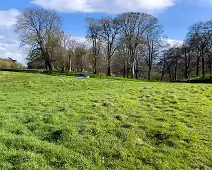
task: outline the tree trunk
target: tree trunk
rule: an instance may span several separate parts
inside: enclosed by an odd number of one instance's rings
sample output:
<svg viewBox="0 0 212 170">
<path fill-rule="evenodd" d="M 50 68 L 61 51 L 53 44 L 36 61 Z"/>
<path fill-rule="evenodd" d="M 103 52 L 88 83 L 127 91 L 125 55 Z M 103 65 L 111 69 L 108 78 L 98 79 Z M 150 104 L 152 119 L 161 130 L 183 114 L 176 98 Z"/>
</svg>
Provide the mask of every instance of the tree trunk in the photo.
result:
<svg viewBox="0 0 212 170">
<path fill-rule="evenodd" d="M 139 71 L 137 70 L 135 70 L 135 78 L 138 79 L 139 79 L 139 74 L 138 76 Z"/>
<path fill-rule="evenodd" d="M 163 58 L 163 67 L 162 72 L 161 81 L 164 81 L 165 71 L 165 55 Z"/>
<path fill-rule="evenodd" d="M 81 64 L 81 68 L 80 69 L 82 73 L 84 71 L 83 66 L 83 64 Z"/>
<path fill-rule="evenodd" d="M 94 74 L 97 74 L 97 40 L 95 39 L 93 39 L 93 50 L 94 64 Z"/>
<path fill-rule="evenodd" d="M 153 40 L 147 43 L 149 43 L 149 49 L 148 64 L 148 79 L 150 82 L 151 78 L 151 73 L 152 65 L 153 55 L 154 45 L 154 41 Z"/>
<path fill-rule="evenodd" d="M 129 59 L 127 57 L 127 63 L 126 70 L 126 74 L 127 78 L 129 78 L 130 70 Z"/>
<path fill-rule="evenodd" d="M 212 60 L 210 54 L 208 54 L 209 64 L 209 70 L 210 74 L 209 72 L 210 76 L 210 80 L 212 83 Z"/>
<path fill-rule="evenodd" d="M 112 58 L 111 54 L 112 44 L 108 42 L 107 47 L 107 57 L 108 61 L 107 72 L 107 76 L 111 76 L 111 56 Z"/>
<path fill-rule="evenodd" d="M 176 59 L 174 74 L 174 80 L 177 81 L 177 73 L 178 63 Z"/>
<path fill-rule="evenodd" d="M 161 81 L 164 81 L 165 71 L 165 67 L 163 63 L 162 75 L 161 76 Z"/>
<path fill-rule="evenodd" d="M 49 70 L 47 69 L 52 70 L 52 66 L 50 60 L 50 56 L 48 52 L 47 52 L 41 47 L 40 49 L 44 59 L 45 59 L 45 64 L 46 70 Z"/>
<path fill-rule="evenodd" d="M 162 72 L 161 81 L 164 81 L 165 71 L 163 70 Z"/>
<path fill-rule="evenodd" d="M 52 71 L 53 70 L 53 66 L 51 62 L 49 62 L 49 70 Z"/>
<path fill-rule="evenodd" d="M 111 76 L 111 69 L 110 65 L 108 65 L 107 72 L 107 76 Z"/>
<path fill-rule="evenodd" d="M 151 69 L 152 69 L 150 65 L 149 64 L 148 73 L 148 79 L 150 82 L 151 78 Z"/>
<path fill-rule="evenodd" d="M 135 63 L 133 61 L 131 69 L 131 78 L 135 78 Z"/>
<path fill-rule="evenodd" d="M 196 68 L 196 76 L 199 76 L 199 67 L 200 61 L 200 57 L 198 55 L 197 60 L 197 61 L 196 65 L 197 63 Z"/>
<path fill-rule="evenodd" d="M 48 66 L 46 58 L 45 61 L 45 69 L 48 70 Z"/>
<path fill-rule="evenodd" d="M 69 59 L 68 57 L 69 61 L 68 64 L 69 62 L 68 67 L 68 72 L 70 73 L 72 69 L 71 66 L 72 62 L 71 61 L 71 55 L 69 55 Z"/>
<path fill-rule="evenodd" d="M 108 61 L 107 72 L 107 76 L 111 76 L 111 59 L 109 55 L 108 57 Z"/>
<path fill-rule="evenodd" d="M 97 57 L 95 55 L 94 60 L 94 74 L 97 74 Z"/>
<path fill-rule="evenodd" d="M 50 71 L 51 70 L 52 72 L 53 68 L 53 64 L 51 60 L 50 54 L 47 52 L 42 50 L 42 52 L 46 61 L 46 63 Z"/>
<path fill-rule="evenodd" d="M 123 76 L 125 79 L 126 75 L 126 61 L 124 61 L 123 72 Z"/>
<path fill-rule="evenodd" d="M 52 63 L 48 58 L 47 60 L 47 66 L 50 71 L 54 70 L 53 69 L 53 65 Z"/>
<path fill-rule="evenodd" d="M 188 62 L 187 51 L 185 47 L 185 62 L 184 60 L 185 64 L 185 68 L 184 77 L 186 79 L 188 79 Z"/>
<path fill-rule="evenodd" d="M 202 55 L 202 75 L 204 79 L 205 77 L 205 61 L 203 53 Z"/>
<path fill-rule="evenodd" d="M 136 59 L 135 64 L 135 78 L 138 79 L 139 79 L 139 63 Z"/>
<path fill-rule="evenodd" d="M 150 49 L 149 53 L 148 64 L 148 79 L 150 82 L 151 78 L 151 74 L 152 64 L 152 60 L 151 62 L 152 54 Z"/>
<path fill-rule="evenodd" d="M 169 72 L 170 82 L 172 81 L 172 75 L 170 70 L 169 68 Z"/>
</svg>

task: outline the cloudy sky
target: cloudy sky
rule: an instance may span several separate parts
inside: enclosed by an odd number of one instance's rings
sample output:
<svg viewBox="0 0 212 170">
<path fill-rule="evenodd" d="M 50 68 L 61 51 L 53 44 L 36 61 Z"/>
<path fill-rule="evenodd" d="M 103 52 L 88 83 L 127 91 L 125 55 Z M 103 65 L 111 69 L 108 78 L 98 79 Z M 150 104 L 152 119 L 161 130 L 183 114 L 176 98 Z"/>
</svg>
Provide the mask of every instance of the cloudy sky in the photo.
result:
<svg viewBox="0 0 212 170">
<path fill-rule="evenodd" d="M 149 13 L 153 15 L 158 18 L 161 24 L 164 25 L 165 32 L 170 40 L 182 41 L 185 37 L 188 27 L 194 23 L 201 20 L 205 21 L 211 19 L 212 19 L 212 0 L 15 0 L 0 0 L 0 58 L 10 57 L 15 59 L 22 63 L 25 63 L 26 50 L 19 48 L 19 42 L 17 36 L 14 32 L 13 24 L 15 23 L 15 19 L 17 15 L 26 8 L 31 7 L 39 6 L 48 9 L 52 9 L 58 11 L 60 15 L 64 18 L 64 28 L 66 32 L 70 32 L 73 36 L 80 40 L 84 38 L 86 34 L 86 24 L 85 19 L 91 17 L 100 18 L 107 15 L 112 16 L 124 12 L 142 12 Z"/>
</svg>

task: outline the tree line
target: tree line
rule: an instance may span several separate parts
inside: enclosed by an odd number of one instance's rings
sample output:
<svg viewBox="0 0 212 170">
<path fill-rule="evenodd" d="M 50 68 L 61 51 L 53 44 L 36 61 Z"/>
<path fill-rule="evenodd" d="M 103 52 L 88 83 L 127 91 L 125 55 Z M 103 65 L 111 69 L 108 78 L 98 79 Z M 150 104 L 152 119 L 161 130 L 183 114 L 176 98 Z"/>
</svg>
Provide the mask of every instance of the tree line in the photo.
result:
<svg viewBox="0 0 212 170">
<path fill-rule="evenodd" d="M 72 37 L 71 34 L 63 31 L 63 20 L 55 11 L 47 10 L 40 8 L 33 8 L 24 10 L 18 17 L 15 27 L 21 41 L 21 45 L 29 47 L 28 64 L 29 68 L 43 68 L 51 70 L 56 69 L 66 71 L 92 72 L 95 74 L 105 74 L 108 76 L 114 75 L 139 79 L 139 78 L 151 80 L 174 81 L 186 79 L 193 77 L 200 76 L 204 77 L 209 74 L 212 75 L 212 20 L 205 22 L 200 22 L 196 23 L 190 27 L 184 41 L 182 42 L 175 42 L 169 43 L 168 38 L 166 37 L 162 26 L 157 18 L 149 14 L 132 12 L 120 14 L 114 17 L 105 17 L 100 19 L 90 18 L 86 19 L 87 25 L 87 42 L 79 42 Z"/>
</svg>

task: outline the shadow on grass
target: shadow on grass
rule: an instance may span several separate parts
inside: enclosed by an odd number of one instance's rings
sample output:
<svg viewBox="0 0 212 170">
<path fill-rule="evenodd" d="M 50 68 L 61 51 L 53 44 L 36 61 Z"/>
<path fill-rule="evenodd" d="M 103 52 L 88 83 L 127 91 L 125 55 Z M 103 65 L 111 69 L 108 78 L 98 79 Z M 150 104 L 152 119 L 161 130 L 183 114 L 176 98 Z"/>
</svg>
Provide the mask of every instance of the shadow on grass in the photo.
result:
<svg viewBox="0 0 212 170">
<path fill-rule="evenodd" d="M 189 83 L 193 84 L 191 83 L 200 84 L 212 84 L 212 75 L 207 75 L 204 77 L 195 77 L 188 79 L 187 79 L 180 81 L 174 81 L 177 83 Z"/>
<path fill-rule="evenodd" d="M 159 80 L 152 80 L 138 79 L 128 78 L 118 77 L 114 75 L 115 76 L 108 76 L 97 74 L 92 73 L 88 72 L 71 72 L 58 70 L 54 70 L 50 71 L 51 70 L 34 69 L 0 69 L 0 71 L 15 72 L 27 73 L 36 74 L 42 74 L 54 76 L 68 76 L 77 77 L 81 74 L 86 74 L 90 76 L 90 78 L 96 78 L 111 79 L 119 81 L 129 81 L 146 82 L 162 82 Z"/>
<path fill-rule="evenodd" d="M 0 69 L 0 71 L 15 72 L 27 73 L 36 74 L 42 74 L 54 76 L 68 76 L 77 77 L 81 74 L 86 74 L 90 76 L 90 78 L 97 78 L 110 79 L 126 81 L 127 80 L 134 80 L 136 81 L 135 79 L 126 78 L 111 76 L 111 77 L 103 75 L 91 73 L 89 72 L 71 72 L 58 70 L 54 70 L 50 71 L 51 70 L 34 69 Z M 141 81 L 142 80 L 137 80 L 137 81 Z"/>
<path fill-rule="evenodd" d="M 15 72 L 27 73 L 36 74 L 42 74 L 54 76 L 69 76 L 78 77 L 81 73 L 82 75 L 82 72 L 74 72 L 63 71 L 55 70 L 51 71 L 49 70 L 33 69 L 0 69 L 0 71 Z M 104 77 L 106 78 L 105 76 L 97 75 L 90 73 L 86 72 L 83 72 L 83 73 L 87 74 L 92 78 L 100 77 Z"/>
</svg>

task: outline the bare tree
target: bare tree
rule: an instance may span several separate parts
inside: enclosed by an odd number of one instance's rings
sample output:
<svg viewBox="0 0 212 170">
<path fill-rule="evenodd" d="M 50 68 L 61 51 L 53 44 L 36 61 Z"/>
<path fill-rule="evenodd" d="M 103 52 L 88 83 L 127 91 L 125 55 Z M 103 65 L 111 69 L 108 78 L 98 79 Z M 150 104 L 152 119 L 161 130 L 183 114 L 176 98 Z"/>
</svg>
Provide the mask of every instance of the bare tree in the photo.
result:
<svg viewBox="0 0 212 170">
<path fill-rule="evenodd" d="M 87 63 L 86 60 L 87 62 L 87 51 L 86 47 L 84 43 L 77 43 L 75 51 L 75 60 L 73 61 L 75 61 L 74 65 L 75 63 L 75 68 L 77 71 L 81 71 L 81 73 L 84 69 Z"/>
<path fill-rule="evenodd" d="M 178 51 L 179 53 L 179 43 L 171 44 L 167 43 L 166 45 L 166 49 L 163 50 L 160 56 L 161 56 L 159 60 L 158 66 L 161 70 L 161 81 L 165 81 L 164 80 L 165 75 L 168 71 L 169 75 L 170 81 L 176 79 L 179 57 L 180 57 Z M 174 68 L 174 76 L 172 76 L 171 72 Z"/>
<path fill-rule="evenodd" d="M 67 50 L 68 56 L 68 71 L 71 72 L 72 70 L 72 58 L 74 57 L 77 46 L 77 44 L 76 40 L 72 39 L 69 37 L 70 38 L 68 44 L 67 49 L 68 47 L 68 52 Z"/>
<path fill-rule="evenodd" d="M 119 61 L 123 63 L 122 68 L 122 73 L 124 78 L 127 77 L 129 77 L 130 66 L 129 65 L 129 60 L 128 49 L 125 42 L 124 43 L 125 39 L 124 37 L 120 37 L 118 45 L 118 50 L 117 54 L 119 57 L 120 59 L 122 56 L 122 61 Z"/>
<path fill-rule="evenodd" d="M 145 63 L 147 64 L 148 68 L 148 80 L 152 79 L 151 78 L 151 74 L 153 63 L 157 58 L 160 53 L 162 48 L 164 47 L 163 42 L 165 37 L 164 37 L 163 33 L 163 29 L 161 25 L 157 25 L 156 20 L 155 22 L 155 26 L 148 30 L 146 34 L 146 37 L 145 42 L 147 51 L 145 57 Z"/>
<path fill-rule="evenodd" d="M 92 18 L 88 18 L 87 21 L 89 25 L 88 28 L 87 35 L 87 39 L 92 41 L 92 53 L 94 60 L 94 74 L 97 74 L 97 59 L 100 49 L 99 40 L 98 42 L 98 37 L 100 33 L 100 28 L 98 24 L 98 20 L 96 20 Z"/>
<path fill-rule="evenodd" d="M 211 45 L 212 33 L 212 21 L 207 21 L 209 22 L 200 22 L 193 25 L 189 28 L 189 31 L 187 35 L 187 43 L 191 46 L 196 49 L 199 55 L 197 55 L 197 66 L 196 73 L 197 77 L 199 75 L 199 71 L 200 59 L 202 60 L 202 76 L 205 77 L 205 59 L 206 55 L 208 52 Z"/>
<path fill-rule="evenodd" d="M 106 52 L 107 60 L 108 64 L 107 65 L 107 76 L 111 76 L 111 58 L 114 54 L 117 48 L 116 42 L 117 40 L 117 36 L 119 35 L 120 27 L 120 23 L 118 19 L 117 18 L 113 19 L 113 18 L 108 17 L 100 20 L 99 19 L 99 23 L 100 31 L 98 37 L 99 35 L 100 42 L 101 40 L 103 44 L 106 44 L 107 51 Z"/>
<path fill-rule="evenodd" d="M 138 78 L 138 72 L 139 72 L 136 67 L 136 51 L 140 43 L 141 44 L 143 42 L 144 36 L 147 31 L 153 29 L 153 28 L 157 22 L 157 18 L 153 17 L 152 15 L 141 13 L 125 13 L 118 16 L 118 17 L 121 23 L 121 29 L 123 37 L 125 37 L 126 40 L 124 41 L 127 43 L 128 53 L 130 59 L 131 65 L 131 73 L 133 78 Z"/>
<path fill-rule="evenodd" d="M 28 8 L 17 17 L 17 21 L 15 26 L 17 34 L 18 33 L 19 33 L 19 37 L 21 41 L 21 45 L 24 46 L 26 45 L 30 47 L 31 51 L 34 50 L 39 50 L 46 63 L 46 68 L 50 69 L 51 71 L 53 68 L 53 57 L 50 52 L 51 48 L 55 48 L 51 46 L 53 45 L 52 41 L 57 40 L 56 36 L 60 30 L 62 25 L 62 21 L 55 11 L 53 11 L 37 8 Z"/>
<path fill-rule="evenodd" d="M 190 73 L 191 69 L 190 71 L 192 56 L 192 50 L 190 46 L 188 44 L 184 43 L 182 47 L 182 55 L 184 71 L 184 78 L 187 79 L 190 77 Z"/>
<path fill-rule="evenodd" d="M 57 50 L 60 51 L 60 58 L 61 58 L 60 60 L 63 64 L 62 70 L 64 71 L 66 68 L 67 65 L 69 73 L 71 70 L 71 50 L 73 50 L 73 45 L 74 41 L 71 36 L 71 34 L 63 32 L 61 32 L 59 38 L 60 36 L 59 47 L 61 48 Z"/>
</svg>

